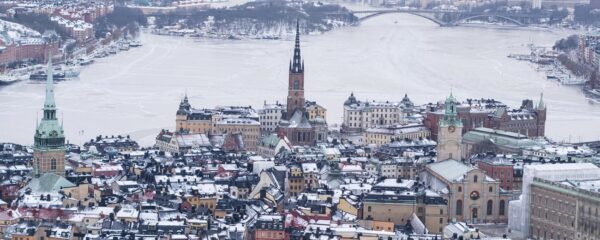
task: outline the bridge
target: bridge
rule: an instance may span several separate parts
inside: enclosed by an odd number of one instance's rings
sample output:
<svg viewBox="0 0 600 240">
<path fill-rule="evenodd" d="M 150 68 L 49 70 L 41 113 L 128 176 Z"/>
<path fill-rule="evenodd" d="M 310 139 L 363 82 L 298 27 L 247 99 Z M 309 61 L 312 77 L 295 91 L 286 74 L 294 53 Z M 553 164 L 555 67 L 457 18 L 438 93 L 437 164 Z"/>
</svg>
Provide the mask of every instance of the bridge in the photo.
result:
<svg viewBox="0 0 600 240">
<path fill-rule="evenodd" d="M 358 17 L 358 21 L 362 21 L 385 14 L 402 13 L 407 13 L 427 19 L 441 26 L 447 27 L 448 26 L 457 26 L 472 20 L 478 19 L 489 20 L 489 18 L 503 20 L 512 23 L 518 26 L 524 26 L 533 20 L 539 18 L 539 16 L 529 14 L 507 13 L 485 12 L 477 12 L 458 10 L 441 10 L 427 9 L 405 8 L 400 8 L 396 9 L 369 10 L 355 11 L 351 11 L 350 13 Z"/>
</svg>

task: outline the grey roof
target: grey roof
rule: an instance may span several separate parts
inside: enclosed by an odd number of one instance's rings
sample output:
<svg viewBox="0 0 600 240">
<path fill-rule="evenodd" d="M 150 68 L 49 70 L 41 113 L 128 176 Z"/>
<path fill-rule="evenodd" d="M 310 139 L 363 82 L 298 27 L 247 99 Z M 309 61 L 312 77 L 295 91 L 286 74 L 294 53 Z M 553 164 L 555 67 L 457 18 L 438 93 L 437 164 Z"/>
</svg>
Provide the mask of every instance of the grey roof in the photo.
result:
<svg viewBox="0 0 600 240">
<path fill-rule="evenodd" d="M 177 134 L 176 137 L 177 142 L 180 148 L 181 147 L 192 147 L 197 145 L 198 146 L 211 146 L 211 144 L 208 138 L 205 134 Z"/>
<path fill-rule="evenodd" d="M 535 141 L 527 138 L 527 136 L 517 133 L 512 132 L 493 129 L 480 127 L 472 130 L 468 132 L 463 135 L 463 142 L 472 143 L 477 143 L 487 141 L 491 141 L 496 145 L 517 149 L 538 145 L 540 144 Z"/>
<path fill-rule="evenodd" d="M 297 110 L 297 112 L 296 110 L 291 118 L 290 117 L 289 124 L 290 124 L 289 127 L 292 128 L 312 128 L 312 127 L 305 115 L 304 115 L 302 111 Z"/>
<path fill-rule="evenodd" d="M 446 160 L 430 164 L 427 167 L 431 169 L 434 172 L 448 181 L 453 181 L 461 177 L 468 172 L 474 168 L 454 159 Z"/>
<path fill-rule="evenodd" d="M 65 178 L 61 176 L 51 173 L 46 173 L 37 178 L 32 179 L 25 189 L 29 188 L 33 191 L 31 192 L 42 193 L 56 192 L 63 188 L 73 187 L 77 185 L 72 183 Z"/>
</svg>

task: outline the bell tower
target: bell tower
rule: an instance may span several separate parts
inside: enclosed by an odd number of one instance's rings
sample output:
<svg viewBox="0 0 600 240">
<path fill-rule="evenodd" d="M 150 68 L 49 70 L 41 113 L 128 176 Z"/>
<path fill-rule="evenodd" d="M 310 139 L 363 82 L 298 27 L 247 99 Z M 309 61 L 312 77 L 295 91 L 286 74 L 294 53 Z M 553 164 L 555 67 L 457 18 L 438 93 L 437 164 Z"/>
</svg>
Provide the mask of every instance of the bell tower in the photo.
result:
<svg viewBox="0 0 600 240">
<path fill-rule="evenodd" d="M 47 70 L 47 77 L 45 99 L 43 110 L 43 117 L 36 130 L 34 137 L 33 174 L 37 176 L 47 173 L 53 173 L 61 176 L 65 176 L 65 138 L 62 123 L 59 122 L 56 116 L 56 106 L 54 98 L 53 68 L 52 63 L 52 54 L 50 54 Z"/>
<path fill-rule="evenodd" d="M 437 160 L 440 161 L 451 159 L 461 160 L 462 156 L 462 132 L 463 124 L 457 115 L 456 100 L 451 93 L 445 102 L 445 113 L 443 117 L 439 122 L 437 153 Z"/>
<path fill-rule="evenodd" d="M 300 47 L 300 43 L 299 22 L 297 22 L 296 31 L 295 46 L 292 59 L 290 63 L 289 70 L 289 75 L 287 103 L 287 117 L 285 117 L 289 120 L 297 110 L 304 111 L 305 100 L 304 91 L 304 63 L 301 58 Z"/>
</svg>

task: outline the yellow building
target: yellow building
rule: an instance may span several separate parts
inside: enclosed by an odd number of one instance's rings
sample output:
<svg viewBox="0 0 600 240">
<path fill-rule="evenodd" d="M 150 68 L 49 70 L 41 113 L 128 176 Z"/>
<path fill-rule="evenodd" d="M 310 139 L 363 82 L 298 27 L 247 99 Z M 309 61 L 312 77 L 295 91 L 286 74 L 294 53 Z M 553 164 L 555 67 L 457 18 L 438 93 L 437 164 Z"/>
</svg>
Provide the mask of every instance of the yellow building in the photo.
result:
<svg viewBox="0 0 600 240">
<path fill-rule="evenodd" d="M 261 134 L 259 116 L 251 107 L 221 107 L 214 109 L 193 109 L 190 104 L 186 96 L 181 102 L 178 110 L 176 114 L 176 132 L 184 132 L 190 134 L 204 134 L 208 135 L 215 134 L 241 134 L 245 146 L 245 150 L 256 151 L 259 144 Z"/>
<path fill-rule="evenodd" d="M 401 140 L 408 139 L 412 140 L 425 139 L 430 137 L 430 132 L 428 128 L 421 124 L 406 124 L 404 125 L 393 125 L 383 126 L 366 129 L 364 133 L 364 142 L 368 144 L 374 144 L 378 146 L 390 143 L 393 140 Z"/>
<path fill-rule="evenodd" d="M 358 222 L 358 226 L 362 227 L 369 230 L 380 231 L 384 231 L 393 232 L 395 228 L 394 223 L 392 222 L 381 221 L 369 220 L 359 220 Z"/>
<path fill-rule="evenodd" d="M 324 120 L 326 120 L 326 114 L 327 110 L 323 107 L 319 105 L 315 102 L 307 102 L 306 107 L 305 107 L 309 117 L 309 120 L 320 118 Z"/>
<path fill-rule="evenodd" d="M 288 178 L 288 184 L 289 188 L 286 192 L 291 196 L 298 196 L 298 194 L 304 192 L 305 188 L 304 179 L 301 168 L 299 166 L 293 165 L 295 166 L 291 166 L 289 170 L 287 180 Z"/>
<path fill-rule="evenodd" d="M 339 202 L 337 205 L 337 210 L 342 212 L 356 216 L 360 215 L 359 214 L 359 210 L 358 201 L 349 200 L 346 196 L 339 198 Z"/>
<path fill-rule="evenodd" d="M 507 204 L 511 194 L 503 192 L 500 188 L 500 182 L 486 175 L 481 169 L 475 168 L 453 159 L 449 159 L 431 164 L 425 166 L 425 171 L 421 173 L 420 179 L 424 181 L 426 186 L 431 186 L 430 190 L 439 193 L 448 203 L 447 219 L 452 220 L 470 223 L 490 223 L 507 222 L 508 210 Z"/>
<path fill-rule="evenodd" d="M 245 119 L 240 118 L 236 119 L 224 119 L 216 123 L 217 134 L 234 134 L 241 133 L 243 140 L 245 149 L 251 151 L 257 151 L 260 139 L 261 134 L 260 129 L 260 124 L 258 121 L 251 119 Z"/>
<path fill-rule="evenodd" d="M 408 191 L 403 193 L 386 194 L 372 193 L 366 196 L 363 200 L 362 216 L 364 220 L 371 220 L 385 222 L 390 222 L 396 225 L 404 225 L 415 214 L 431 233 L 441 233 L 447 221 L 447 211 L 448 207 L 444 199 L 437 195 L 425 195 L 431 192 L 417 193 Z"/>
</svg>

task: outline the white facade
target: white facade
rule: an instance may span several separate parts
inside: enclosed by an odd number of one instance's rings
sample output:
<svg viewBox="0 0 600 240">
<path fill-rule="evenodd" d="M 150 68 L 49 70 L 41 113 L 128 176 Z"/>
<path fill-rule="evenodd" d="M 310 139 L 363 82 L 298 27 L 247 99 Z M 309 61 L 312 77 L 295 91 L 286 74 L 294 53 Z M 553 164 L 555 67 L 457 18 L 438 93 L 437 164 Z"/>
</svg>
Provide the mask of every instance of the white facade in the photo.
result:
<svg viewBox="0 0 600 240">
<path fill-rule="evenodd" d="M 277 103 L 273 104 L 268 104 L 265 102 L 263 109 L 259 110 L 259 114 L 260 128 L 263 135 L 274 132 L 280 121 L 281 121 L 283 112 L 285 107 L 281 104 Z"/>
<path fill-rule="evenodd" d="M 396 125 L 404 123 L 405 116 L 414 109 L 414 104 L 405 96 L 402 101 L 393 102 L 391 101 L 357 101 L 352 93 L 351 95 L 344 103 L 343 125 L 346 130 L 355 131 L 361 131 L 378 126 L 387 125 Z"/>
<path fill-rule="evenodd" d="M 352 129 L 362 129 L 362 130 L 375 127 L 381 125 L 387 125 L 400 124 L 403 118 L 402 109 L 395 103 L 388 103 L 373 102 L 362 105 L 344 106 L 344 125 Z"/>
<path fill-rule="evenodd" d="M 514 200 L 509 203 L 509 228 L 521 232 L 525 236 L 529 236 L 530 220 L 530 209 L 531 201 L 530 197 L 531 191 L 531 184 L 535 177 L 551 181 L 574 180 L 581 180 L 594 179 L 600 177 L 600 169 L 591 163 L 572 163 L 570 164 L 551 164 L 529 165 L 524 165 L 523 176 L 522 194 L 519 200 Z M 519 212 L 515 215 L 511 215 L 517 212 Z"/>
</svg>

